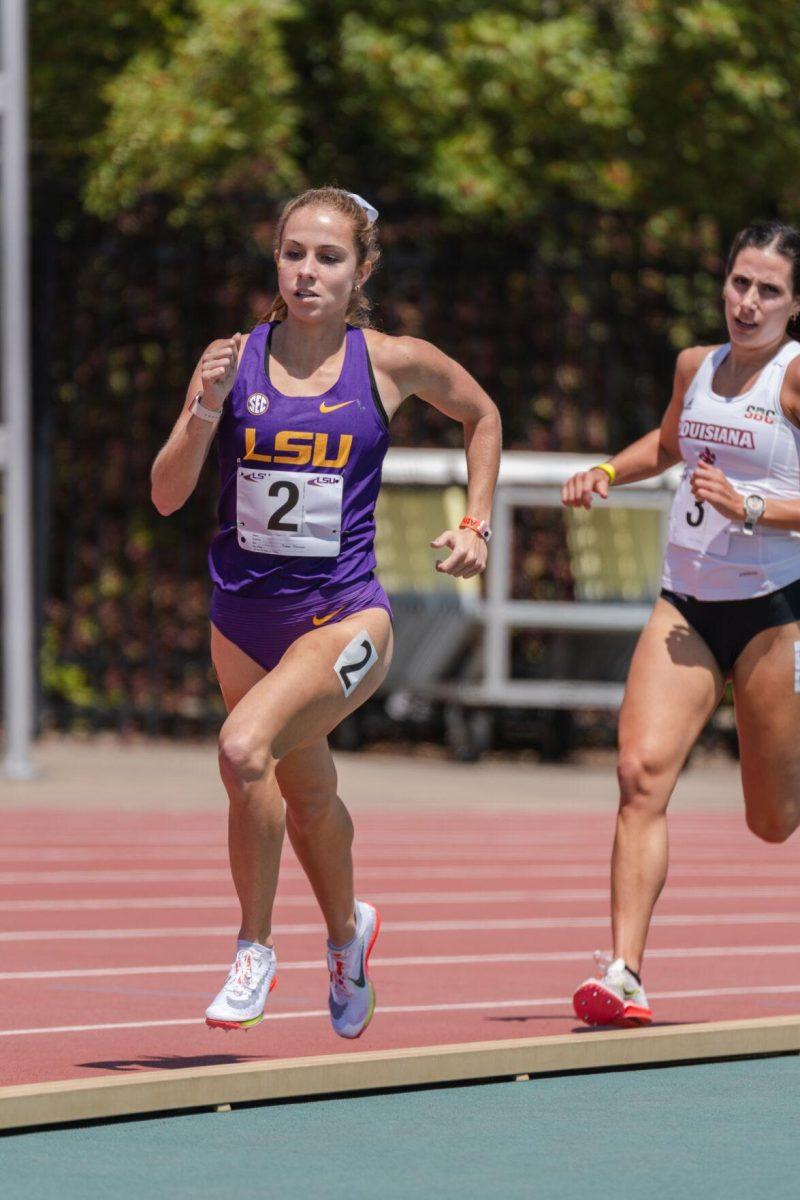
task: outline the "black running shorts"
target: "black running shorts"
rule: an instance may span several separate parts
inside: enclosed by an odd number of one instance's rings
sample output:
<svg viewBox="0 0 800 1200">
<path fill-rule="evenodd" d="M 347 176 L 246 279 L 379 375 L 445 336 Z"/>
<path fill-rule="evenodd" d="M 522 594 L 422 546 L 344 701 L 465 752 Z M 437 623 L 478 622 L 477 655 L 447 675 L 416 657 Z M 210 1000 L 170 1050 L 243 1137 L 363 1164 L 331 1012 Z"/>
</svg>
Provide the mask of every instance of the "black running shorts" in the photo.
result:
<svg viewBox="0 0 800 1200">
<path fill-rule="evenodd" d="M 764 629 L 773 628 L 800 620 L 800 578 L 790 584 L 770 594 L 753 599 L 737 600 L 705 601 L 664 589 L 659 594 L 678 610 L 688 623 L 708 645 L 724 676 L 728 675 L 739 656 L 749 642 Z"/>
</svg>

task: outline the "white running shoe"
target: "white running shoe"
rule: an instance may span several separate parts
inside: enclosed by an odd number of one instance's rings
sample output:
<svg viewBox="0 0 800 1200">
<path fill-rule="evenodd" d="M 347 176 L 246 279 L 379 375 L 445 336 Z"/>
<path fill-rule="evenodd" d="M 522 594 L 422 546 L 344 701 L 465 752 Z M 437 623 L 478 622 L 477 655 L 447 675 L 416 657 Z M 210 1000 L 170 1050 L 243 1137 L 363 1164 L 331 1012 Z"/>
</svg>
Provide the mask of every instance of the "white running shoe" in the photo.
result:
<svg viewBox="0 0 800 1200">
<path fill-rule="evenodd" d="M 267 997 L 277 984 L 277 962 L 274 950 L 256 943 L 239 941 L 235 958 L 225 984 L 206 1011 L 206 1024 L 213 1028 L 232 1029 L 247 1029 L 259 1023 L 263 1018 Z"/>
<path fill-rule="evenodd" d="M 590 978 L 580 985 L 573 997 L 575 1015 L 590 1026 L 630 1027 L 646 1025 L 652 1023 L 652 1013 L 643 987 L 620 957 L 610 962 L 610 956 L 597 953 L 594 958 L 601 969 L 600 977 Z"/>
<path fill-rule="evenodd" d="M 375 1006 L 375 992 L 367 970 L 369 958 L 379 932 L 381 921 L 379 911 L 367 902 L 355 901 L 356 932 L 350 943 L 340 951 L 328 944 L 327 961 L 330 974 L 329 1008 L 333 1030 L 340 1036 L 349 1039 L 359 1038 L 372 1018 Z"/>
</svg>

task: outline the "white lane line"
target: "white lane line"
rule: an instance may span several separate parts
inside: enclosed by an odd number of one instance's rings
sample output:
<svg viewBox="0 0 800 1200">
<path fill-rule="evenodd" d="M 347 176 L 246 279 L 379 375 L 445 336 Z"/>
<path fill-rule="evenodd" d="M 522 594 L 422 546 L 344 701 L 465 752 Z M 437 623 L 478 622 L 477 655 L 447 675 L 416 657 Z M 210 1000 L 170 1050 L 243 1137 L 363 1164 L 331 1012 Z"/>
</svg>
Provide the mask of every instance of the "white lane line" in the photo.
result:
<svg viewBox="0 0 800 1200">
<path fill-rule="evenodd" d="M 68 883 L 144 883 L 177 881 L 190 882 L 204 882 L 229 878 L 231 873 L 227 868 L 174 870 L 146 869 L 120 871 L 115 869 L 78 871 L 0 871 L 0 885 L 12 885 L 45 886 Z"/>
<path fill-rule="evenodd" d="M 528 844 L 522 839 L 512 844 L 498 843 L 489 837 L 485 841 L 472 844 L 454 844 L 444 834 L 432 843 L 430 839 L 423 845 L 400 843 L 377 847 L 361 839 L 355 841 L 356 854 L 373 859 L 396 859 L 402 854 L 408 854 L 418 860 L 462 859 L 494 857 L 505 860 L 571 860 L 590 855 L 598 850 L 598 839 L 588 843 L 572 843 L 563 846 L 537 840 Z M 140 860 L 151 863 L 169 863 L 184 860 L 200 863 L 228 862 L 225 844 L 221 841 L 217 846 L 200 848 L 183 846 L 106 847 L 102 849 L 61 849 L 52 847 L 0 848 L 0 862 L 17 863 L 33 866 L 46 863 L 67 864 L 90 864 L 94 862 L 121 863 Z M 715 840 L 713 846 L 686 846 L 685 856 L 723 863 L 733 853 L 741 852 L 741 840 L 725 849 Z M 679 853 L 684 854 L 679 842 L 674 842 Z"/>
<path fill-rule="evenodd" d="M 73 900 L 0 901 L 0 912 L 66 911 L 93 911 L 97 909 L 144 910 L 152 911 L 163 908 L 221 908 L 236 907 L 238 903 L 235 893 L 224 896 L 200 897 L 125 897 Z M 384 893 L 371 891 L 370 896 L 374 903 L 395 905 L 410 904 L 519 903 L 529 898 L 529 893 L 522 891 L 476 892 L 430 892 Z M 318 903 L 313 895 L 279 895 L 276 907 L 315 907 Z"/>
<path fill-rule="evenodd" d="M 572 1015 L 570 997 L 560 997 L 477 1001 L 446 1004 L 379 1006 L 380 1016 L 442 1012 L 471 1011 L 568 1006 L 570 1012 L 563 1014 L 565 1020 L 578 1020 Z M 0 1037 L 17 1037 L 41 1034 L 62 1034 L 76 1032 L 96 1032 L 113 1030 L 187 1026 L 200 1026 L 204 1024 L 202 1017 L 195 1016 L 191 1018 L 81 1025 L 0 1030 Z M 689 990 L 651 993 L 650 998 L 656 1000 L 717 998 L 760 995 L 791 995 L 800 993 L 800 984 L 794 985 L 763 986 Z M 270 1012 L 266 1022 L 327 1017 L 326 1009 L 292 1012 Z"/>
<path fill-rule="evenodd" d="M 357 859 L 356 870 L 359 878 L 376 880 L 399 879 L 407 880 L 476 879 L 506 879 L 512 874 L 544 878 L 584 878 L 590 875 L 606 877 L 609 871 L 608 859 L 605 855 L 587 863 L 570 862 L 565 864 L 525 862 L 517 868 L 507 863 L 486 864 L 485 857 L 480 864 L 445 865 L 424 867 L 362 865 Z M 47 887 L 58 885 L 99 884 L 206 883 L 230 881 L 229 867 L 187 869 L 155 869 L 75 871 L 33 871 L 0 872 L 0 885 L 10 886 Z M 800 865 L 782 864 L 727 865 L 701 862 L 697 863 L 678 863 L 671 869 L 671 876 L 682 874 L 723 878 L 764 876 L 770 878 L 800 878 Z M 281 878 L 294 880 L 306 878 L 298 867 L 291 865 L 281 869 Z"/>
<path fill-rule="evenodd" d="M 481 965 L 592 962 L 592 949 L 575 951 L 498 953 L 494 954 L 390 957 L 372 958 L 371 967 L 388 968 L 414 966 L 427 967 L 469 965 Z M 209 964 L 179 964 L 135 966 L 111 966 L 78 969 L 0 972 L 0 981 L 10 982 L 89 978 L 159 975 L 163 976 L 228 972 L 230 962 Z M 648 962 L 653 959 L 755 957 L 800 956 L 800 945 L 759 945 L 755 946 L 716 946 L 649 949 L 647 953 Z M 325 971 L 325 961 L 321 957 L 313 960 L 279 961 L 278 972 L 304 970 Z"/>
<path fill-rule="evenodd" d="M 70 847 L 10 847 L 0 848 L 0 862 L 41 863 L 55 862 L 60 863 L 104 861 L 123 861 L 129 859 L 141 859 L 171 861 L 186 859 L 201 862 L 207 859 L 227 861 L 224 845 L 196 847 L 179 845 L 170 846 L 160 845 L 133 847 L 108 845 L 96 848 Z"/>
<path fill-rule="evenodd" d="M 360 842 L 378 848 L 390 848 L 399 844 L 410 847 L 429 846 L 432 838 L 445 837 L 449 845 L 481 848 L 487 845 L 517 847 L 528 844 L 532 847 L 543 844 L 558 846 L 592 845 L 595 839 L 589 834 L 583 835 L 578 827 L 564 831 L 553 831 L 548 818 L 544 819 L 539 828 L 529 826 L 514 833 L 507 833 L 498 828 L 503 822 L 492 816 L 484 826 L 474 831 L 454 831 L 450 824 L 432 823 L 414 830 L 388 829 L 384 822 L 379 829 L 371 829 L 358 820 L 356 834 Z M 174 832 L 170 837 L 165 822 L 159 821 L 151 835 L 143 838 L 125 837 L 114 838 L 110 829 L 108 838 L 84 837 L 71 840 L 55 840 L 6 837 L 3 847 L 13 852 L 55 851 L 67 853 L 152 850 L 175 847 L 197 850 L 218 850 L 225 845 L 225 824 L 223 820 L 215 830 L 207 830 L 200 839 Z M 613 828 L 614 814 L 603 814 L 601 826 Z M 697 829 L 682 831 L 685 836 L 694 836 Z M 723 830 L 708 829 L 722 839 Z M 681 829 L 676 829 L 677 836 L 681 836 Z"/>
<path fill-rule="evenodd" d="M 399 846 L 375 848 L 356 840 L 354 849 L 358 856 L 374 861 L 396 862 L 400 858 L 411 857 L 415 860 L 438 862 L 444 859 L 457 863 L 480 863 L 491 857 L 505 862 L 526 861 L 581 861 L 592 856 L 599 857 L 600 851 L 597 840 L 590 844 L 559 848 L 541 844 L 498 847 L 489 840 L 482 846 L 460 848 L 451 846 L 444 835 L 434 843 L 419 847 Z M 166 851 L 162 848 L 134 853 L 123 850 L 119 852 L 108 850 L 104 853 L 68 854 L 56 851 L 41 852 L 35 851 L 10 853 L 0 850 L 0 861 L 22 864 L 33 873 L 43 864 L 90 864 L 94 862 L 106 862 L 108 870 L 129 860 L 141 861 L 145 864 L 169 864 L 182 859 L 199 864 L 227 863 L 229 859 L 223 843 L 213 852 L 183 852 L 178 848 Z M 705 856 L 711 861 L 726 862 L 727 855 L 714 853 Z M 603 845 L 603 853 L 607 854 L 611 844 L 609 839 L 607 847 Z"/>
<path fill-rule="evenodd" d="M 573 928 L 608 928 L 608 915 L 597 916 L 512 918 L 426 921 L 399 921 L 383 922 L 383 933 L 411 933 L 509 931 Z M 172 938 L 232 937 L 233 924 L 207 927 L 108 928 L 84 930 L 41 930 L 0 932 L 0 942 L 10 942 L 118 940 Z M 654 917 L 652 924 L 669 927 L 751 924 L 760 925 L 800 923 L 800 911 L 773 913 L 736 913 L 660 914 Z M 275 924 L 272 930 L 277 935 L 323 935 L 322 922 L 299 924 Z"/>
<path fill-rule="evenodd" d="M 225 843 L 222 837 L 217 844 L 198 846 L 177 844 L 107 845 L 94 847 L 60 847 L 54 846 L 0 847 L 0 862 L 62 862 L 123 861 L 127 859 L 151 859 L 169 862 L 180 859 L 228 861 Z M 529 841 L 522 837 L 516 840 L 500 841 L 489 836 L 467 842 L 462 840 L 455 841 L 447 834 L 439 834 L 413 842 L 400 839 L 377 843 L 357 837 L 357 851 L 378 857 L 397 856 L 397 847 L 401 845 L 403 852 L 413 852 L 415 858 L 441 857 L 443 842 L 451 855 L 463 857 L 483 852 L 514 857 L 532 854 L 545 849 L 549 855 L 562 848 L 574 852 L 591 852 L 596 846 L 596 841 L 555 843 L 546 839 L 535 838 Z"/>
<path fill-rule="evenodd" d="M 542 889 L 507 891 L 393 892 L 369 891 L 372 901 L 381 905 L 455 905 L 510 904 L 558 901 L 562 902 L 605 901 L 608 897 L 608 888 L 595 889 Z M 137 910 L 227 908 L 237 906 L 235 894 L 223 896 L 197 897 L 193 896 L 123 897 L 70 900 L 0 900 L 0 912 L 39 912 L 94 911 L 98 909 Z M 686 899 L 775 899 L 800 897 L 800 886 L 770 886 L 738 887 L 709 886 L 685 887 L 668 884 L 660 901 Z M 315 907 L 317 903 L 313 895 L 278 895 L 277 908 Z"/>
<path fill-rule="evenodd" d="M 454 830 L 451 813 L 441 809 L 424 814 L 407 812 L 393 824 L 390 814 L 385 813 L 371 821 L 362 809 L 357 815 L 357 835 L 375 845 L 424 844 L 431 836 L 444 835 L 456 844 L 483 845 L 488 838 L 499 844 L 518 845 L 521 839 L 554 844 L 591 843 L 595 830 L 613 826 L 617 814 L 616 805 L 604 811 L 572 810 L 563 821 L 556 810 L 544 811 L 526 819 L 523 813 L 501 809 L 486 810 L 470 823 L 469 813 L 460 814 L 461 825 Z M 120 824 L 120 814 L 108 808 L 94 812 L 85 829 L 66 829 L 63 822 L 71 815 L 65 812 L 40 813 L 40 828 L 30 826 L 37 814 L 27 811 L 15 831 L 6 811 L 0 811 L 0 825 L 9 828 L 3 844 L 12 849 L 100 849 L 107 847 L 193 846 L 199 848 L 215 848 L 224 839 L 227 826 L 227 796 L 218 815 L 198 828 L 181 828 L 175 817 L 160 812 L 142 826 L 142 814 L 137 814 L 137 822 L 126 830 Z M 677 836 L 689 839 L 700 833 L 715 836 L 721 843 L 743 835 L 751 836 L 746 827 L 743 803 L 741 808 L 708 820 L 694 819 L 687 813 L 672 812 L 669 817 Z"/>
</svg>

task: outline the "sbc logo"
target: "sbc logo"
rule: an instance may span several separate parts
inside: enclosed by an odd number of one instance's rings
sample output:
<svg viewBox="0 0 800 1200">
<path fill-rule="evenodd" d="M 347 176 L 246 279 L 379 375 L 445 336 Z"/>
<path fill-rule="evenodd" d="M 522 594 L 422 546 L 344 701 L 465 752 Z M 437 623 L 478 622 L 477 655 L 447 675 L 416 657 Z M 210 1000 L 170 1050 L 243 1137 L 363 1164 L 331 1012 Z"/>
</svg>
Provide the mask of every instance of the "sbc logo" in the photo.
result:
<svg viewBox="0 0 800 1200">
<path fill-rule="evenodd" d="M 252 393 L 247 400 L 247 409 L 249 413 L 256 416 L 265 414 L 269 407 L 269 398 L 265 395 L 261 393 Z"/>
<path fill-rule="evenodd" d="M 745 412 L 745 417 L 752 420 L 766 423 L 771 425 L 775 423 L 775 419 L 774 414 L 770 410 L 760 406 L 751 404 L 747 408 Z"/>
</svg>

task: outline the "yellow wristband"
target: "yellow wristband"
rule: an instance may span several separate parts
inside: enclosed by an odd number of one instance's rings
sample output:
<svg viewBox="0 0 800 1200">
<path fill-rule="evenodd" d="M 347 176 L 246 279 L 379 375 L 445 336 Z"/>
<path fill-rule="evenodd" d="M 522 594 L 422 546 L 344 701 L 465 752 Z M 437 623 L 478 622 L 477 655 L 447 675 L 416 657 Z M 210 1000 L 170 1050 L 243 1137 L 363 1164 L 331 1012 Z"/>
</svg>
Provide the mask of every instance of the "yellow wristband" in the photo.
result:
<svg viewBox="0 0 800 1200">
<path fill-rule="evenodd" d="M 607 474 L 611 484 L 613 484 L 616 478 L 616 469 L 608 462 L 604 462 L 593 467 L 592 470 L 598 469 Z"/>
</svg>

